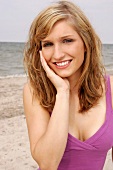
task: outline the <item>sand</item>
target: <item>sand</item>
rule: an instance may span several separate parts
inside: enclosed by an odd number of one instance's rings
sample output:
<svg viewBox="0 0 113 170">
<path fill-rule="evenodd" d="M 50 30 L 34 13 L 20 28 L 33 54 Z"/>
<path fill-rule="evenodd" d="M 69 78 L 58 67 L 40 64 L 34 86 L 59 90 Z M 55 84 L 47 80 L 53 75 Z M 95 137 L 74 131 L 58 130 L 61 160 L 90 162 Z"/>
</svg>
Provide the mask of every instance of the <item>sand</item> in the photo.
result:
<svg viewBox="0 0 113 170">
<path fill-rule="evenodd" d="M 12 78 L 0 79 L 0 170 L 36 170 L 38 166 L 34 160 L 32 158 L 30 152 L 29 142 L 27 129 L 25 116 L 23 110 L 22 91 L 25 81 L 26 83 L 26 78 L 24 77 L 20 77 L 22 78 Z"/>
<path fill-rule="evenodd" d="M 31 156 L 30 151 L 28 134 L 27 130 L 26 121 L 23 108 L 22 91 L 25 81 L 26 83 L 26 78 L 24 77 L 14 77 L 12 78 L 6 78 L 0 79 L 0 170 L 36 170 L 38 167 L 37 163 L 35 162 Z M 104 170 L 112 170 L 113 168 L 112 164 L 111 163 L 111 150 L 109 150 L 105 165 Z"/>
</svg>

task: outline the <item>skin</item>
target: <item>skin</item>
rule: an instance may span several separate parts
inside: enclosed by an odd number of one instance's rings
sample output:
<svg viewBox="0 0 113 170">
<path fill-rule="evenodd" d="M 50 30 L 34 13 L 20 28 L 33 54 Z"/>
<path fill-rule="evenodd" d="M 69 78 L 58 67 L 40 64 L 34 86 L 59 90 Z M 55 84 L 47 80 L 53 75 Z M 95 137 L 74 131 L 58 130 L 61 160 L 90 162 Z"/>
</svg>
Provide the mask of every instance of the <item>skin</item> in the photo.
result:
<svg viewBox="0 0 113 170">
<path fill-rule="evenodd" d="M 24 107 L 28 129 L 31 151 L 33 157 L 36 161 L 42 170 L 57 170 L 60 162 L 64 153 L 69 133 L 79 140 L 83 142 L 95 134 L 98 130 L 103 124 L 105 120 L 106 114 L 106 103 L 105 92 L 104 90 L 103 95 L 99 101 L 99 105 L 98 105 L 91 109 L 85 114 L 81 114 L 78 112 L 79 108 L 78 89 L 76 82 L 80 75 L 82 66 L 84 59 L 84 55 L 85 49 L 84 44 L 80 37 L 74 29 L 69 25 L 67 21 L 61 21 L 56 23 L 48 36 L 42 42 L 42 51 L 40 52 L 41 62 L 44 69 L 48 77 L 54 85 L 57 91 L 56 100 L 54 108 L 51 117 L 49 113 L 41 106 L 39 101 L 36 98 L 32 103 L 33 89 L 28 82 L 24 87 Z M 113 78 L 111 75 L 112 99 L 113 97 Z M 98 115 L 94 114 L 98 111 Z M 56 138 L 58 140 L 52 140 Z"/>
<path fill-rule="evenodd" d="M 54 25 L 51 32 L 42 42 L 42 54 L 46 61 L 49 67 L 58 75 L 63 78 L 67 78 L 72 86 L 74 87 L 76 82 L 78 79 L 80 77 L 82 64 L 84 60 L 84 55 L 85 49 L 84 44 L 81 38 L 75 30 L 64 20 L 65 21 L 60 21 Z M 67 62 L 67 64 L 62 66 L 62 62 Z M 69 60 L 69 64 L 68 62 Z"/>
</svg>

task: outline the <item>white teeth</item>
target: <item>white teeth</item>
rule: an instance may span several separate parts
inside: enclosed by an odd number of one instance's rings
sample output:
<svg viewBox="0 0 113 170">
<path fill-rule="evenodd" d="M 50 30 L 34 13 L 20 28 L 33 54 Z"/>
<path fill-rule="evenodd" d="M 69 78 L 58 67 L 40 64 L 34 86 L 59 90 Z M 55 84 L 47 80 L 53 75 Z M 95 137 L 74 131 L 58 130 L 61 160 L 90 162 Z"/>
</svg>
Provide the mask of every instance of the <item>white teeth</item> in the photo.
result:
<svg viewBox="0 0 113 170">
<path fill-rule="evenodd" d="M 67 65 L 70 61 L 64 61 L 66 62 L 56 63 L 57 66 L 63 66 Z"/>
</svg>

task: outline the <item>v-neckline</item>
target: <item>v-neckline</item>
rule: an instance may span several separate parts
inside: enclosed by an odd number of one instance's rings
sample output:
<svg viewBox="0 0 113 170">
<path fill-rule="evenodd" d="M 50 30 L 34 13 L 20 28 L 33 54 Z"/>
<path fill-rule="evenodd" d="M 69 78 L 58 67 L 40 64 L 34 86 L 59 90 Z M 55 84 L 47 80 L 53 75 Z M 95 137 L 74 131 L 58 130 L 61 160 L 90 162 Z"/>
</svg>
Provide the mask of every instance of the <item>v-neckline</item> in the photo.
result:
<svg viewBox="0 0 113 170">
<path fill-rule="evenodd" d="M 107 123 L 107 119 L 108 115 L 107 112 L 107 108 L 106 110 L 106 117 L 104 122 L 100 127 L 92 136 L 87 139 L 83 141 L 78 139 L 74 136 L 72 134 L 68 133 L 68 138 L 72 140 L 73 141 L 75 141 L 81 143 L 88 143 L 92 142 L 98 138 L 102 133 L 103 135 L 103 133 L 105 130 L 107 126 L 106 127 Z"/>
<path fill-rule="evenodd" d="M 108 121 L 108 107 L 109 109 L 108 105 L 110 104 L 108 101 L 108 87 L 105 94 L 106 96 L 106 111 L 105 115 L 106 113 L 105 117 L 105 121 L 104 122 L 100 127 L 92 136 L 87 139 L 83 141 L 78 139 L 74 136 L 68 132 L 68 139 L 69 139 L 74 142 L 76 141 L 76 142 L 84 144 L 85 143 L 89 143 L 95 141 L 102 133 L 103 135 L 103 133 L 105 130 L 107 126 L 107 121 L 108 123 L 107 119 Z M 109 81 L 107 78 L 107 84 L 108 86 L 108 81 Z"/>
<path fill-rule="evenodd" d="M 75 141 L 81 143 L 88 143 L 92 142 L 98 138 L 104 131 L 106 126 L 107 116 L 107 114 L 104 122 L 100 128 L 90 137 L 87 139 L 83 141 L 78 139 L 74 136 L 72 134 L 68 133 L 68 138 L 72 140 L 73 141 Z M 107 113 L 107 112 L 106 111 L 106 113 Z"/>
</svg>

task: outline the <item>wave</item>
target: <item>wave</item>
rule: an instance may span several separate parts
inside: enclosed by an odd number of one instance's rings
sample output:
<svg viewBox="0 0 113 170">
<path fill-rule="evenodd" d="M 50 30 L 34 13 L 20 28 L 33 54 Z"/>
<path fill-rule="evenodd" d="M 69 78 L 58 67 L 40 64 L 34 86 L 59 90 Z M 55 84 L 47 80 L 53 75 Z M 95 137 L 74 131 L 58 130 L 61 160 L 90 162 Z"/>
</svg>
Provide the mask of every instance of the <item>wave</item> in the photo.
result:
<svg viewBox="0 0 113 170">
<path fill-rule="evenodd" d="M 14 75 L 10 75 L 4 76 L 0 76 L 0 79 L 13 78 L 26 77 L 28 76 L 25 74 L 16 74 Z"/>
<path fill-rule="evenodd" d="M 107 63 L 106 62 L 105 67 L 112 67 L 113 69 L 113 63 L 112 62 L 111 63 Z"/>
<path fill-rule="evenodd" d="M 112 69 L 106 68 L 106 73 L 110 75 L 113 75 L 113 67 Z"/>
<path fill-rule="evenodd" d="M 27 79 L 27 75 L 25 74 L 16 74 L 14 75 L 10 75 L 4 76 L 0 76 L 0 79 L 4 79 L 13 78 L 20 78 L 18 77 L 22 78 L 20 77 L 26 77 Z M 112 73 L 113 73 L 113 68 L 106 68 L 106 70 L 109 74 L 109 72 Z"/>
</svg>

